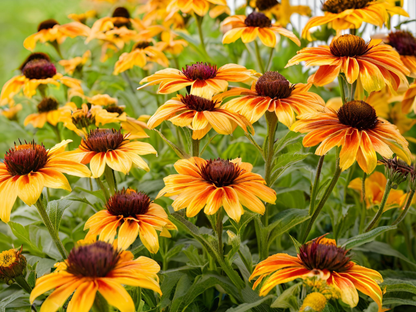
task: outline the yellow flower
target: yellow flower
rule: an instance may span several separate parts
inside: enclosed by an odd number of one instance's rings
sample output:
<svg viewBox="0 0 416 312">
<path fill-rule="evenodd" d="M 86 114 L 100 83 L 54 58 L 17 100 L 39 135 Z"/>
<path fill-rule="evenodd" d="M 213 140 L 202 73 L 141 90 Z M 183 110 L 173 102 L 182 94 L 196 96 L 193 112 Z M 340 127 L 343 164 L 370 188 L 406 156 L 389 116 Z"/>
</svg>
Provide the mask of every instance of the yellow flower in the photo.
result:
<svg viewBox="0 0 416 312">
<path fill-rule="evenodd" d="M 166 213 L 162 207 L 152 202 L 148 196 L 144 193 L 135 191 L 131 189 L 123 190 L 117 192 L 108 199 L 105 210 L 100 211 L 89 218 L 85 225 L 84 230 L 89 229 L 86 239 L 93 238 L 99 235 L 100 240 L 112 243 L 117 234 L 117 243 L 119 248 L 125 250 L 135 241 L 138 235 L 147 249 L 152 253 L 157 253 L 159 249 L 159 245 L 157 231 L 161 231 L 160 235 L 170 237 L 169 230 L 176 230 L 176 226 L 170 222 Z"/>
<path fill-rule="evenodd" d="M 128 137 L 132 140 L 135 139 L 148 138 L 149 136 L 145 131 L 144 129 L 149 129 L 148 125 L 147 127 L 147 122 L 150 117 L 151 116 L 146 115 L 142 115 L 137 119 L 127 116 L 125 121 L 121 121 L 120 126 L 121 124 L 121 128 L 127 133 L 130 133 L 130 137 Z M 106 109 L 109 110 L 108 106 Z"/>
<path fill-rule="evenodd" d="M 212 5 L 211 9 L 209 11 L 209 16 L 214 19 L 223 14 L 230 15 L 231 13 L 231 11 L 228 5 Z"/>
<path fill-rule="evenodd" d="M 9 222 L 10 218 L 10 214 L 17 197 L 29 206 L 34 205 L 39 198 L 44 187 L 63 189 L 71 192 L 71 187 L 67 179 L 63 174 L 64 173 L 80 177 L 89 177 L 91 174 L 87 167 L 75 160 L 71 152 L 64 152 L 66 146 L 72 140 L 66 140 L 56 145 L 52 148 L 48 150 L 42 145 L 37 144 L 33 141 L 25 144 L 16 145 L 7 152 L 2 163 L 0 163 L 0 197 L 2 200 L 0 203 L 0 217 L 3 222 Z"/>
<path fill-rule="evenodd" d="M 395 48 L 399 54 L 400 58 L 403 63 L 410 71 L 409 77 L 416 78 L 416 39 L 411 32 L 398 30 L 398 31 L 391 31 L 385 39 L 385 42 Z"/>
<path fill-rule="evenodd" d="M 97 291 L 104 297 L 108 304 L 124 312 L 135 311 L 134 302 L 123 285 L 135 286 L 153 290 L 161 295 L 157 273 L 160 271 L 160 266 L 153 260 L 143 256 L 134 260 L 133 254 L 128 251 L 120 251 L 110 244 L 100 241 L 91 244 L 73 247 L 66 261 L 59 264 L 57 271 L 45 275 L 37 279 L 36 284 L 30 296 L 30 301 L 32 305 L 34 300 L 42 294 L 50 290 L 55 289 L 43 303 L 40 312 L 55 312 L 62 306 L 75 290 L 67 308 L 67 312 L 89 312 L 94 302 Z"/>
<path fill-rule="evenodd" d="M 9 108 L 5 108 L 1 109 L 1 114 L 10 120 L 16 120 L 17 118 L 17 113 L 22 110 L 22 105 L 20 104 L 16 104 L 18 105 L 14 105 L 10 106 L 9 104 Z"/>
<path fill-rule="evenodd" d="M 180 0 L 172 0 L 169 4 L 166 9 L 171 15 L 179 11 L 184 12 L 182 13 L 190 14 L 194 13 L 200 16 L 203 16 L 207 14 L 209 10 L 210 4 L 221 5 L 227 6 L 226 0 L 184 0 L 186 1 Z"/>
<path fill-rule="evenodd" d="M 318 292 L 314 292 L 309 294 L 308 294 L 304 300 L 299 312 L 314 312 L 312 311 L 318 312 L 322 312 L 326 305 L 327 301 L 326 297 L 322 294 Z"/>
<path fill-rule="evenodd" d="M 89 104 L 103 106 L 117 105 L 118 101 L 116 98 L 111 97 L 107 94 L 97 94 L 91 97 L 86 97 L 87 100 Z"/>
<path fill-rule="evenodd" d="M 391 109 L 389 113 L 389 118 L 392 122 L 392 123 L 396 125 L 399 130 L 401 134 L 403 134 L 410 130 L 416 123 L 415 119 L 408 118 L 407 116 L 408 115 L 403 112 L 402 105 L 401 103 L 396 103 Z M 414 142 L 414 138 L 405 137 L 406 139 Z"/>
<path fill-rule="evenodd" d="M 161 34 L 161 41 L 156 43 L 156 46 L 162 51 L 167 52 L 173 55 L 179 55 L 188 44 L 186 40 L 181 39 L 177 40 L 174 39 L 177 35 L 171 31 L 163 31 Z"/>
<path fill-rule="evenodd" d="M 0 253 L 0 281 L 4 282 L 7 284 L 13 283 L 15 278 L 19 276 L 25 275 L 27 262 L 23 254 L 22 256 L 23 244 L 20 249 L 14 249 L 6 250 Z"/>
<path fill-rule="evenodd" d="M 82 69 L 83 65 L 85 65 L 88 60 L 91 56 L 91 54 L 90 50 L 87 50 L 83 55 L 81 58 L 80 56 L 67 60 L 61 60 L 57 63 L 64 67 L 65 72 L 69 74 L 70 75 L 72 75 L 77 68 Z"/>
<path fill-rule="evenodd" d="M 35 113 L 27 116 L 24 122 L 24 125 L 32 124 L 36 128 L 43 128 L 46 122 L 47 122 L 53 126 L 56 126 L 60 118 L 60 112 L 58 109 L 59 103 L 53 98 L 47 97 L 49 98 L 43 98 L 41 102 L 37 106 L 38 113 Z"/>
<path fill-rule="evenodd" d="M 273 14 L 275 16 L 276 20 L 281 26 L 285 27 L 290 23 L 290 19 L 293 14 L 298 14 L 302 16 L 311 16 L 311 9 L 309 6 L 305 5 L 297 5 L 293 6 L 290 4 L 290 0 L 280 0 L 279 4 L 270 8 L 269 12 Z"/>
<path fill-rule="evenodd" d="M 68 19 L 69 18 L 77 22 L 79 22 L 85 24 L 88 18 L 94 18 L 97 16 L 97 12 L 94 10 L 90 10 L 84 13 L 76 14 L 73 13 L 68 15 Z"/>
</svg>

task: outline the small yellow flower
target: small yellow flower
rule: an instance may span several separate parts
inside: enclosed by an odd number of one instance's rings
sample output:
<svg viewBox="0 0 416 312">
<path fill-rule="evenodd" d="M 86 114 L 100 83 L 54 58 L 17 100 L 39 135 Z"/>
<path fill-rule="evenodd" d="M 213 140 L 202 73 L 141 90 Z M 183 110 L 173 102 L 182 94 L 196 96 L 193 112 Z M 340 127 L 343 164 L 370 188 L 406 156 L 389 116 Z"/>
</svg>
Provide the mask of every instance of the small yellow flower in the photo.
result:
<svg viewBox="0 0 416 312">
<path fill-rule="evenodd" d="M 87 50 L 83 55 L 81 58 L 80 56 L 67 60 L 62 60 L 58 62 L 60 65 L 64 67 L 65 72 L 69 74 L 70 75 L 72 75 L 76 69 L 82 69 L 83 65 L 85 65 L 88 60 L 91 56 L 91 54 L 90 50 Z"/>
<path fill-rule="evenodd" d="M 58 109 L 59 103 L 53 98 L 48 97 L 43 99 L 37 106 L 38 113 L 35 113 L 27 116 L 24 122 L 24 125 L 32 124 L 36 128 L 43 128 L 46 122 L 54 126 L 58 123 L 60 116 L 60 112 Z"/>
<path fill-rule="evenodd" d="M 326 297 L 322 294 L 318 292 L 314 292 L 309 294 L 308 294 L 304 300 L 299 312 L 322 312 L 325 307 L 327 303 L 327 301 Z"/>
<path fill-rule="evenodd" d="M 6 250 L 0 253 L 0 280 L 8 284 L 13 283 L 14 279 L 19 276 L 25 274 L 26 266 L 27 262 L 25 257 L 22 254 L 22 250 L 23 246 L 19 249 L 14 249 Z"/>
</svg>

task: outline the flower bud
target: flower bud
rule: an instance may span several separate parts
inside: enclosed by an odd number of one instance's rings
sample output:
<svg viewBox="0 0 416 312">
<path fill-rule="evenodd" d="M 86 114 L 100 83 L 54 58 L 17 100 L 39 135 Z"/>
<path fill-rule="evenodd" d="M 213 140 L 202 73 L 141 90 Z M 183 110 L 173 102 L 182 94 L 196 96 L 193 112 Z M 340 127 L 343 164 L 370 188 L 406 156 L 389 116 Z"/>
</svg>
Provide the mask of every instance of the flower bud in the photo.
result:
<svg viewBox="0 0 416 312">
<path fill-rule="evenodd" d="M 327 301 L 326 297 L 322 294 L 318 292 L 313 292 L 306 296 L 300 309 L 299 312 L 308 312 L 306 311 L 315 312 L 319 312 L 323 311 L 326 305 Z"/>
<path fill-rule="evenodd" d="M 9 285 L 13 283 L 15 278 L 21 275 L 25 275 L 27 262 L 25 257 L 21 254 L 22 252 L 22 247 L 19 249 L 12 249 L 4 251 L 0 253 L 0 280 L 1 280 Z"/>
<path fill-rule="evenodd" d="M 385 165 L 385 173 L 387 177 L 391 182 L 392 184 L 392 188 L 397 188 L 397 186 L 406 180 L 408 176 L 410 176 L 414 175 L 414 168 L 396 157 L 389 159 L 383 157 L 383 159 L 379 161 Z"/>
</svg>

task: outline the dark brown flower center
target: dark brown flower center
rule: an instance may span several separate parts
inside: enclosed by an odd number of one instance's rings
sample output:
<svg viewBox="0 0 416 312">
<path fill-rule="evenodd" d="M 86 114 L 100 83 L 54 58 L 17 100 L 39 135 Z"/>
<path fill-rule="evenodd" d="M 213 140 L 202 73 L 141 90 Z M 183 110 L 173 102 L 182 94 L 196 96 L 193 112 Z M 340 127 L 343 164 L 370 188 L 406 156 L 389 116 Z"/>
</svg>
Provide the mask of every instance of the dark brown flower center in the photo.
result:
<svg viewBox="0 0 416 312">
<path fill-rule="evenodd" d="M 46 97 L 48 98 L 43 98 L 41 102 L 37 105 L 38 112 L 41 113 L 57 110 L 59 103 L 54 98 Z"/>
<path fill-rule="evenodd" d="M 24 175 L 28 174 L 32 172 L 37 172 L 39 169 L 44 168 L 48 160 L 48 153 L 44 146 L 37 144 L 33 141 L 28 143 L 25 140 L 25 144 L 15 145 L 6 152 L 4 159 L 4 163 L 8 172 L 13 176 L 17 176 Z"/>
<path fill-rule="evenodd" d="M 113 13 L 112 17 L 116 18 L 113 22 L 114 26 L 118 28 L 122 27 L 123 26 L 130 28 L 131 24 L 130 19 L 130 14 L 128 10 L 126 8 L 122 7 L 117 7 L 113 12 Z"/>
<path fill-rule="evenodd" d="M 189 109 L 197 111 L 210 111 L 214 110 L 216 104 L 217 103 L 213 101 L 205 98 L 193 95 L 185 95 L 181 100 Z"/>
<path fill-rule="evenodd" d="M 291 85 L 289 81 L 282 75 L 277 72 L 271 71 L 267 72 L 258 79 L 255 86 L 257 94 L 261 96 L 265 96 L 269 97 L 273 99 L 279 99 L 286 98 L 290 96 L 292 91 L 294 90 L 295 86 Z"/>
<path fill-rule="evenodd" d="M 330 50 L 333 55 L 339 57 L 354 57 L 363 55 L 369 51 L 368 45 L 365 40 L 360 37 L 354 35 L 346 34 L 348 35 L 343 35 L 333 39 L 330 45 Z"/>
<path fill-rule="evenodd" d="M 77 109 L 79 110 L 74 111 L 71 116 L 72 122 L 77 128 L 78 129 L 82 129 L 90 127 L 90 126 L 95 125 L 96 121 L 95 117 L 89 110 L 85 113 L 86 112 L 82 109 Z"/>
<path fill-rule="evenodd" d="M 397 31 L 395 32 L 391 32 L 388 37 L 387 40 L 388 40 L 388 44 L 395 48 L 400 55 L 407 56 L 405 55 L 412 56 L 416 56 L 416 39 L 411 32 L 407 31 Z"/>
<path fill-rule="evenodd" d="M 359 130 L 368 130 L 372 129 L 377 125 L 378 121 L 378 117 L 375 110 L 372 106 L 367 103 L 363 101 L 354 100 L 349 102 L 345 104 L 339 109 L 338 114 L 338 118 L 341 123 L 345 125 L 353 127 Z"/>
<path fill-rule="evenodd" d="M 49 63 L 50 61 L 50 59 L 48 55 L 44 53 L 38 52 L 34 52 L 36 53 L 31 53 L 20 66 L 19 68 L 22 72 L 26 64 L 31 61 L 37 59 L 43 59 L 48 61 Z"/>
<path fill-rule="evenodd" d="M 117 7 L 113 12 L 112 17 L 119 17 L 130 18 L 130 14 L 128 10 L 124 7 Z"/>
<path fill-rule="evenodd" d="M 49 19 L 42 22 L 38 25 L 38 32 L 43 29 L 50 29 L 54 27 L 55 25 L 59 25 L 59 24 L 56 20 L 52 19 Z"/>
<path fill-rule="evenodd" d="M 31 79 L 44 79 L 51 78 L 56 75 L 56 69 L 54 65 L 52 63 L 45 59 L 35 59 L 26 63 L 23 68 L 22 72 L 26 78 Z"/>
<path fill-rule="evenodd" d="M 270 27 L 272 24 L 270 19 L 264 14 L 260 12 L 251 12 L 246 18 L 244 22 L 246 26 L 251 27 L 262 27 L 262 28 L 266 27 Z"/>
<path fill-rule="evenodd" d="M 206 165 L 200 168 L 201 176 L 204 180 L 215 185 L 215 186 L 220 187 L 228 186 L 234 183 L 235 179 L 239 177 L 243 170 L 236 164 L 229 161 L 218 158 L 213 160 L 211 159 L 207 161 Z"/>
<path fill-rule="evenodd" d="M 346 10 L 353 9 L 362 9 L 366 7 L 369 2 L 370 2 L 374 0 L 327 0 L 323 3 L 322 10 L 325 12 L 335 13 L 336 14 L 341 13 Z"/>
<path fill-rule="evenodd" d="M 111 113 L 118 113 L 118 115 L 120 115 L 124 113 L 124 108 L 116 105 L 108 105 L 110 106 L 106 106 L 105 109 L 106 110 Z"/>
<path fill-rule="evenodd" d="M 150 46 L 151 46 L 151 42 L 147 41 L 140 41 L 142 42 L 138 42 L 133 46 L 133 50 L 136 49 L 144 49 Z"/>
<path fill-rule="evenodd" d="M 110 271 L 114 269 L 119 259 L 119 252 L 113 248 L 111 244 L 102 241 L 98 241 L 89 245 L 74 247 L 69 254 L 67 261 L 67 272 L 68 272 L 79 277 L 90 277 L 94 278 L 105 277 Z"/>
<path fill-rule="evenodd" d="M 197 62 L 197 63 L 190 65 L 186 65 L 186 69 L 182 68 L 182 72 L 188 79 L 195 80 L 205 80 L 210 79 L 216 77 L 217 71 L 217 67 L 218 66 L 209 64 L 210 63 Z"/>
<path fill-rule="evenodd" d="M 89 132 L 88 136 L 82 140 L 81 144 L 85 149 L 96 152 L 106 152 L 110 151 L 115 150 L 120 147 L 124 140 L 124 137 L 120 130 L 108 129 L 96 129 Z"/>
<path fill-rule="evenodd" d="M 137 192 L 131 189 L 124 190 L 124 187 L 121 191 L 117 191 L 114 195 L 109 198 L 106 205 L 106 209 L 113 215 L 118 216 L 122 215 L 124 217 L 132 217 L 136 218 L 136 215 L 141 215 L 146 214 L 149 208 L 151 201 L 148 195 L 142 192 Z"/>
<path fill-rule="evenodd" d="M 311 270 L 325 270 L 339 272 L 344 272 L 350 268 L 353 265 L 350 259 L 347 255 L 348 251 L 343 248 L 339 247 L 334 244 L 326 242 L 324 241 L 329 241 L 322 236 L 305 244 L 300 247 L 299 256 L 305 267 Z"/>
<path fill-rule="evenodd" d="M 256 6 L 259 11 L 264 11 L 270 9 L 275 6 L 279 3 L 277 0 L 256 0 Z"/>
</svg>

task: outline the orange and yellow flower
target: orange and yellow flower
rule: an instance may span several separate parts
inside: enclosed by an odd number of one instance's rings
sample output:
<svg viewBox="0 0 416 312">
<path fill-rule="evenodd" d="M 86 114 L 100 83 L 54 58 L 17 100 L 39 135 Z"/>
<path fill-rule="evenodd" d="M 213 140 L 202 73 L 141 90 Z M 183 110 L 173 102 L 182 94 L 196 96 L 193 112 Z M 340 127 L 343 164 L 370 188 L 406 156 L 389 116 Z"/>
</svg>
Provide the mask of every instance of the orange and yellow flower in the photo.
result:
<svg viewBox="0 0 416 312">
<path fill-rule="evenodd" d="M 402 111 L 407 114 L 408 113 L 410 113 L 412 111 L 416 113 L 416 82 L 413 82 L 405 93 L 403 99 L 401 103 L 402 107 Z"/>
<path fill-rule="evenodd" d="M 256 122 L 264 115 L 266 111 L 274 112 L 279 120 L 289 128 L 296 119 L 295 114 L 310 113 L 323 110 L 325 104 L 322 98 L 316 94 L 309 91 L 311 84 L 301 84 L 291 85 L 289 81 L 282 75 L 276 72 L 267 72 L 253 83 L 250 90 L 243 88 L 233 88 L 223 94 L 226 96 L 245 95 L 228 101 L 223 107 L 224 108 L 243 115 L 252 123 Z"/>
<path fill-rule="evenodd" d="M 117 98 L 112 97 L 107 94 L 97 94 L 91 97 L 86 97 L 87 100 L 89 104 L 103 106 L 117 105 L 118 101 Z"/>
<path fill-rule="evenodd" d="M 146 84 L 138 88 L 138 90 L 150 85 L 159 85 L 157 93 L 162 94 L 167 94 L 172 93 L 189 86 L 191 89 L 191 93 L 196 93 L 201 94 L 200 92 L 205 89 L 210 90 L 212 94 L 221 92 L 226 90 L 228 86 L 228 82 L 245 82 L 252 79 L 252 72 L 243 66 L 234 64 L 227 64 L 217 69 L 217 66 L 206 63 L 199 62 L 187 66 L 181 70 L 169 68 L 158 71 L 154 74 L 145 78 L 140 82 L 141 84 L 146 83 Z"/>
<path fill-rule="evenodd" d="M 68 18 L 80 23 L 85 24 L 88 19 L 97 17 L 97 12 L 94 10 L 90 10 L 83 13 L 77 14 L 73 13 L 69 14 L 68 17 Z"/>
<path fill-rule="evenodd" d="M 363 87 L 368 93 L 383 89 L 386 85 L 390 88 L 397 90 L 401 84 L 408 85 L 406 76 L 410 74 L 409 70 L 402 63 L 399 55 L 391 46 L 383 44 L 381 40 L 372 40 L 368 43 L 358 36 L 352 35 L 343 35 L 333 39 L 330 46 L 310 47 L 301 50 L 288 62 L 287 66 L 291 66 L 299 63 L 305 61 L 306 66 L 320 66 L 316 73 L 309 77 L 308 81 L 318 86 L 323 86 L 335 80 L 340 73 L 344 73 L 349 84 L 353 84 L 356 80 L 360 88 Z"/>
<path fill-rule="evenodd" d="M 275 47 L 276 43 L 276 34 L 284 35 L 300 47 L 300 41 L 293 33 L 282 27 L 277 23 L 273 24 L 269 18 L 264 14 L 260 12 L 252 12 L 247 17 L 243 15 L 237 15 L 226 18 L 223 23 L 223 26 L 231 26 L 232 28 L 224 34 L 223 40 L 223 44 L 231 43 L 240 38 L 245 43 L 251 42 L 258 37 L 264 45 L 271 47 Z"/>
<path fill-rule="evenodd" d="M 0 111 L 3 116 L 10 120 L 16 120 L 18 112 L 22 110 L 22 108 L 23 108 L 21 104 L 13 105 L 15 104 L 11 105 L 9 103 L 9 107 L 7 108 L 2 108 Z"/>
<path fill-rule="evenodd" d="M 287 254 L 279 253 L 269 257 L 258 264 L 250 277 L 250 280 L 258 276 L 260 276 L 253 285 L 253 289 L 261 284 L 260 295 L 265 296 L 277 285 L 289 282 L 299 278 L 305 280 L 313 278 L 325 281 L 327 285 L 336 289 L 340 294 L 341 300 L 352 308 L 358 305 L 359 297 L 358 291 L 372 298 L 378 305 L 378 311 L 382 312 L 382 299 L 383 293 L 378 284 L 383 281 L 382 276 L 376 271 L 361 266 L 351 261 L 347 250 L 342 247 L 337 246 L 335 240 L 326 238 L 321 236 L 301 246 L 297 257 L 291 256 Z"/>
<path fill-rule="evenodd" d="M 82 139 L 81 143 L 78 149 L 72 152 L 84 164 L 90 164 L 91 173 L 93 178 L 98 178 L 102 176 L 106 167 L 107 166 L 116 171 L 128 174 L 133 165 L 134 165 L 149 172 L 148 164 L 138 155 L 157 154 L 156 150 L 148 143 L 129 140 L 129 134 L 123 134 L 119 131 L 107 129 L 96 129 L 90 131 L 86 137 Z"/>
<path fill-rule="evenodd" d="M 64 152 L 66 146 L 72 140 L 66 140 L 56 145 L 52 148 L 48 150 L 42 145 L 37 144 L 33 142 L 17 145 L 10 149 L 6 153 L 3 161 L 0 165 L 0 196 L 3 199 L 0 204 L 0 217 L 3 222 L 9 222 L 10 218 L 10 214 L 17 197 L 29 206 L 34 205 L 39 198 L 44 187 L 63 189 L 71 192 L 71 187 L 67 179 L 63 173 L 80 177 L 89 177 L 91 174 L 87 167 L 81 164 L 73 158 L 71 152 Z"/>
<path fill-rule="evenodd" d="M 87 50 L 83 55 L 81 58 L 80 56 L 67 60 L 61 60 L 57 63 L 64 67 L 65 72 L 69 74 L 70 75 L 72 75 L 77 68 L 82 70 L 82 68 L 90 58 L 91 54 L 90 50 Z"/>
<path fill-rule="evenodd" d="M 61 25 L 55 20 L 51 19 L 43 21 L 39 24 L 37 33 L 31 35 L 24 40 L 23 46 L 27 49 L 31 51 L 36 47 L 37 42 L 41 42 L 43 43 L 48 42 L 60 44 L 65 41 L 66 37 L 74 38 L 78 36 L 82 36 L 86 37 L 89 36 L 90 31 L 89 27 L 79 22 L 72 22 L 67 24 Z"/>
<path fill-rule="evenodd" d="M 398 7 L 384 1 L 366 0 L 326 0 L 323 4 L 322 10 L 326 13 L 324 16 L 317 16 L 310 19 L 303 29 L 302 33 L 302 37 L 306 38 L 309 37 L 309 32 L 312 27 L 328 24 L 338 32 L 345 29 L 356 29 L 360 28 L 363 22 L 382 27 L 388 20 L 390 16 L 398 14 L 404 16 L 409 17 L 408 13 L 400 7 Z"/>
<path fill-rule="evenodd" d="M 161 35 L 161 41 L 157 43 L 158 48 L 162 51 L 169 53 L 173 55 L 178 55 L 183 51 L 184 47 L 187 47 L 188 45 L 187 41 L 182 39 L 175 40 L 176 34 L 171 31 L 163 31 Z"/>
<path fill-rule="evenodd" d="M 391 124 L 386 120 L 377 116 L 376 112 L 372 106 L 363 101 L 359 101 L 355 100 L 347 103 L 336 112 L 335 110 L 328 108 L 323 112 L 303 114 L 298 116 L 299 120 L 294 123 L 291 129 L 296 132 L 307 133 L 303 140 L 303 146 L 308 147 L 320 144 L 316 150 L 315 154 L 320 155 L 324 155 L 335 146 L 341 146 L 340 157 L 340 168 L 345 171 L 356 161 L 365 173 L 371 173 L 375 168 L 377 164 L 377 159 L 376 152 L 382 156 L 390 159 L 394 153 L 402 159 L 409 163 L 411 154 L 406 140 L 400 133 L 395 125 Z"/>
<path fill-rule="evenodd" d="M 411 32 L 398 30 L 394 32 L 390 32 L 385 39 L 386 43 L 392 46 L 400 54 L 400 58 L 403 63 L 410 71 L 410 77 L 416 78 L 416 39 Z"/>
<path fill-rule="evenodd" d="M 183 13 L 190 14 L 194 13 L 200 16 L 204 16 L 209 12 L 210 4 L 226 6 L 227 4 L 226 0 L 171 0 L 165 11 L 170 12 L 169 17 L 179 11 Z"/>
<path fill-rule="evenodd" d="M 59 103 L 53 98 L 49 97 L 47 98 L 43 98 L 41 102 L 37 106 L 38 113 L 31 114 L 27 116 L 24 122 L 24 125 L 32 124 L 36 128 L 43 128 L 46 122 L 54 126 L 59 122 L 60 116 L 60 112 L 58 109 Z"/>
<path fill-rule="evenodd" d="M 175 196 L 175 201 L 171 204 L 175 211 L 186 208 L 186 215 L 189 217 L 195 217 L 203 208 L 206 215 L 214 215 L 222 206 L 231 219 L 238 222 L 244 212 L 243 206 L 252 211 L 261 214 L 265 213 L 265 207 L 262 201 L 269 203 L 274 203 L 276 199 L 276 194 L 274 190 L 266 186 L 266 183 L 260 175 L 251 172 L 253 167 L 251 164 L 242 162 L 239 158 L 232 160 L 215 159 L 207 160 L 197 157 L 193 157 L 188 159 L 182 159 L 176 162 L 174 166 L 178 174 L 172 175 L 164 178 L 165 186 L 159 193 L 158 197 L 164 196 L 167 197 Z"/>
<path fill-rule="evenodd" d="M 159 249 L 159 244 L 157 231 L 161 231 L 161 236 L 170 237 L 169 230 L 177 230 L 176 226 L 170 222 L 166 213 L 162 207 L 152 202 L 148 196 L 144 193 L 135 191 L 131 189 L 117 191 L 106 203 L 106 209 L 100 211 L 89 218 L 85 225 L 84 230 L 90 229 L 85 239 L 94 238 L 98 235 L 100 240 L 112 243 L 117 235 L 117 243 L 119 248 L 125 250 L 136 240 L 138 235 L 144 246 L 152 253 L 157 253 Z"/>
<path fill-rule="evenodd" d="M 89 312 L 95 300 L 97 291 L 104 297 L 108 304 L 122 311 L 135 311 L 134 302 L 123 285 L 146 288 L 154 291 L 162 295 L 157 274 L 161 269 L 155 260 L 142 256 L 134 260 L 133 254 L 128 251 L 120 251 L 110 244 L 100 241 L 89 244 L 74 247 L 65 261 L 54 265 L 58 268 L 52 273 L 47 274 L 37 279 L 36 284 L 30 296 L 31 303 L 42 294 L 50 290 L 55 289 L 42 304 L 40 312 L 54 312 L 64 305 L 68 298 L 74 293 L 70 300 L 67 308 L 67 312 Z"/>
</svg>

